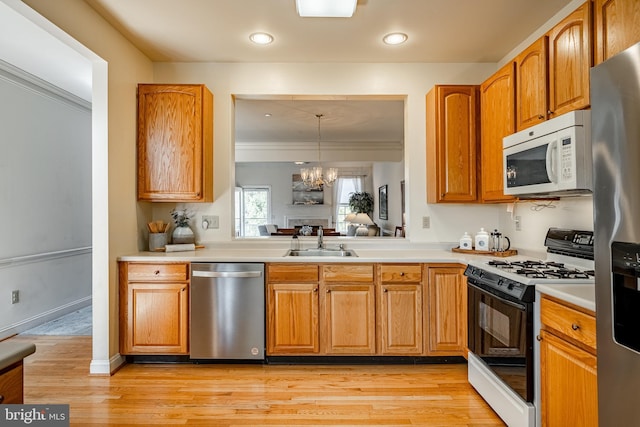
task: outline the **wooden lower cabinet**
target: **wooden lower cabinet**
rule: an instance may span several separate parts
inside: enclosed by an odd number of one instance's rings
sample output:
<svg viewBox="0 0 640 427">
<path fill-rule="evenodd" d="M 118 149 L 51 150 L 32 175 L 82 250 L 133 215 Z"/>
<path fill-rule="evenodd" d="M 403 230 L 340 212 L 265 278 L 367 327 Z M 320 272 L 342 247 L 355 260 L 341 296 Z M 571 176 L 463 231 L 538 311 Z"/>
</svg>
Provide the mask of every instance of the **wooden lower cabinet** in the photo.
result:
<svg viewBox="0 0 640 427">
<path fill-rule="evenodd" d="M 467 337 L 466 306 L 466 282 L 463 275 L 464 269 L 460 264 L 437 264 L 429 265 L 416 263 L 378 264 L 308 264 L 276 263 L 267 265 L 267 354 L 273 356 L 315 355 L 320 356 L 342 355 L 355 356 L 383 355 L 388 356 L 459 356 L 465 354 Z"/>
<path fill-rule="evenodd" d="M 542 328 L 540 332 L 541 386 L 541 406 L 542 426 L 580 426 L 589 427 L 598 425 L 597 380 L 597 365 L 595 333 L 595 318 L 593 313 L 543 296 L 541 303 L 541 318 Z"/>
<path fill-rule="evenodd" d="M 19 362 L 15 363 L 0 371 L 0 404 L 23 404 L 23 362 L 21 359 Z"/>
<path fill-rule="evenodd" d="M 319 337 L 319 266 L 315 264 L 274 263 L 266 266 L 266 273 L 267 335 L 266 339 L 268 355 L 318 355 L 320 350 Z"/>
<path fill-rule="evenodd" d="M 425 275 L 427 279 L 427 290 L 424 304 L 427 310 L 427 315 L 425 319 L 426 324 L 425 328 L 428 332 L 426 355 L 433 356 L 465 356 L 467 344 L 467 290 L 463 267 L 457 264 L 445 265 L 427 265 Z"/>
<path fill-rule="evenodd" d="M 380 277 L 378 288 L 378 331 L 379 353 L 383 355 L 423 355 L 423 329 L 422 268 L 421 264 L 379 264 Z"/>
<path fill-rule="evenodd" d="M 320 287 L 321 293 L 320 304 L 323 316 L 322 338 L 322 353 L 328 355 L 372 355 L 376 353 L 375 338 L 375 290 L 373 282 L 362 284 L 347 284 L 327 283 Z"/>
<path fill-rule="evenodd" d="M 161 355 L 188 354 L 189 294 L 189 286 L 190 268 L 188 263 L 145 263 L 119 262 L 120 311 L 120 352 L 124 355 Z"/>
<path fill-rule="evenodd" d="M 375 303 L 374 264 L 326 264 L 321 266 L 320 288 L 321 332 L 321 353 L 328 355 L 372 355 L 376 353 L 375 332 Z"/>
<path fill-rule="evenodd" d="M 319 354 L 318 303 L 318 283 L 268 283 L 267 288 L 267 354 L 273 355 L 282 354 Z"/>
</svg>

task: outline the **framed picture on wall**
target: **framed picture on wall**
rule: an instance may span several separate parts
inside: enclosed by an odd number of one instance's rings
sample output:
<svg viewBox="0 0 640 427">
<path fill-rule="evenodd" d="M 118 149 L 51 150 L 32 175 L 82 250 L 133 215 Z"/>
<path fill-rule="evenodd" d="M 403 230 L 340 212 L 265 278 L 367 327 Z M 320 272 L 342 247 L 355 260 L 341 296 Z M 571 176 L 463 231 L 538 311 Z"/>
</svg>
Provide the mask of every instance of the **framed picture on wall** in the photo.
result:
<svg viewBox="0 0 640 427">
<path fill-rule="evenodd" d="M 387 185 L 384 185 L 379 187 L 379 218 L 385 220 L 389 219 L 388 218 L 388 212 Z"/>
</svg>

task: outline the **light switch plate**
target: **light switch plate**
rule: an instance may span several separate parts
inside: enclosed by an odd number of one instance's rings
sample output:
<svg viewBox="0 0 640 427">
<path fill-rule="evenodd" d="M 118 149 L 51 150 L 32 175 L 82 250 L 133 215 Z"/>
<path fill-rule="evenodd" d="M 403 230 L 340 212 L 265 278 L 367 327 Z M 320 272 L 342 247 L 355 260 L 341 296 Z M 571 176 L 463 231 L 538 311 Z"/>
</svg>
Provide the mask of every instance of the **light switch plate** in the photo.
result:
<svg viewBox="0 0 640 427">
<path fill-rule="evenodd" d="M 431 228 L 430 227 L 430 217 L 428 216 L 423 216 L 422 219 L 422 228 L 427 229 Z"/>
<path fill-rule="evenodd" d="M 218 229 L 219 227 L 219 216 L 215 215 L 204 215 L 203 214 L 201 223 L 204 229 L 205 221 L 207 224 L 205 225 L 207 225 L 206 229 Z"/>
</svg>

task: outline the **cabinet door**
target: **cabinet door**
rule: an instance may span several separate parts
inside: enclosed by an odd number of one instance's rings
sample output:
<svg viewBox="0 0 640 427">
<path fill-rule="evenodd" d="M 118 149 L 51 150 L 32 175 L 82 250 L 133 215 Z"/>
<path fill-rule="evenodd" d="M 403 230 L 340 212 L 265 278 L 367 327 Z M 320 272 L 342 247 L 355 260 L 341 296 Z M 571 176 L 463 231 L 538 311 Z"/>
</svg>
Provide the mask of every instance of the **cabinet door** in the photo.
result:
<svg viewBox="0 0 640 427">
<path fill-rule="evenodd" d="M 516 116 L 517 120 L 517 132 L 547 119 L 546 115 L 548 101 L 547 84 L 547 58 L 548 40 L 546 36 L 543 36 L 522 52 L 516 58 L 516 84 L 517 112 Z"/>
<path fill-rule="evenodd" d="M 463 274 L 464 268 L 457 267 L 428 267 L 427 300 L 425 304 L 428 308 L 428 333 L 427 355 L 464 355 L 467 344 L 467 302 L 466 281 Z"/>
<path fill-rule="evenodd" d="M 591 3 L 590 0 L 578 8 L 559 23 L 548 33 L 549 39 L 549 104 L 548 117 L 553 118 L 570 111 L 586 108 L 590 105 L 589 74 L 593 62 L 592 58 Z"/>
<path fill-rule="evenodd" d="M 268 315 L 267 332 L 267 354 L 271 355 L 294 354 L 315 354 L 319 353 L 318 306 L 318 283 L 312 283 L 294 284 L 296 283 L 276 284 L 269 283 L 267 287 L 267 311 Z"/>
<path fill-rule="evenodd" d="M 462 202 L 477 202 L 477 160 L 479 107 L 478 86 L 453 86 L 436 86 L 426 95 L 427 157 L 427 203 Z"/>
<path fill-rule="evenodd" d="M 362 355 L 375 354 L 376 349 L 375 342 L 375 295 L 373 283 L 367 284 L 337 284 L 331 283 L 324 285 L 321 289 L 321 307 L 323 314 L 323 323 L 321 327 L 323 334 L 322 354 L 339 354 Z"/>
<path fill-rule="evenodd" d="M 513 196 L 504 195 L 503 144 L 503 138 L 515 132 L 515 113 L 516 109 L 515 98 L 515 62 L 510 62 L 483 83 L 480 89 L 481 109 L 481 198 L 483 202 L 504 202 L 514 200 Z"/>
<path fill-rule="evenodd" d="M 123 354 L 188 354 L 188 295 L 186 283 L 129 283 L 127 287 L 127 306 L 123 307 L 127 312 Z"/>
<path fill-rule="evenodd" d="M 542 329 L 540 346 L 541 356 L 541 382 L 542 426 L 581 426 L 586 427 L 598 425 L 597 381 L 596 357 Z"/>
<path fill-rule="evenodd" d="M 604 61 L 640 41 L 640 2 L 637 0 L 595 0 L 594 5 L 595 53 L 595 63 L 598 64 Z"/>
<path fill-rule="evenodd" d="M 385 355 L 421 355 L 423 348 L 422 284 L 386 284 L 381 284 L 379 321 L 380 327 L 381 353 Z"/>
<path fill-rule="evenodd" d="M 138 199 L 150 201 L 195 202 L 213 202 L 212 146 L 213 136 L 213 95 L 202 85 L 153 85 L 141 84 L 138 88 Z"/>
</svg>

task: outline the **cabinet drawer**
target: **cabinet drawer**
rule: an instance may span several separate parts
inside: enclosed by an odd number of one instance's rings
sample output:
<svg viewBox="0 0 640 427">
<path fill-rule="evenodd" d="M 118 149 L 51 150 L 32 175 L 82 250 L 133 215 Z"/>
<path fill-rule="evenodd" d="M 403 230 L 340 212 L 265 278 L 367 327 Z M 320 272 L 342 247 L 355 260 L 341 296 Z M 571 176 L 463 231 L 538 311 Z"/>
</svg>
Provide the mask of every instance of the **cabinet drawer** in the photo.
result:
<svg viewBox="0 0 640 427">
<path fill-rule="evenodd" d="M 314 265 L 302 264 L 298 265 L 286 264 L 287 265 L 279 264 L 270 264 L 267 268 L 268 275 L 267 277 L 269 283 L 294 283 L 317 282 L 319 274 L 318 271 L 318 265 Z"/>
<path fill-rule="evenodd" d="M 19 362 L 0 372 L 0 395 L 3 399 L 0 403 L 5 404 L 23 404 L 23 366 L 22 362 Z"/>
<path fill-rule="evenodd" d="M 422 269 L 420 265 L 383 265 L 381 267 L 381 281 L 384 283 L 392 282 L 399 283 L 408 283 L 406 282 L 419 283 L 422 279 Z"/>
<path fill-rule="evenodd" d="M 127 281 L 165 281 L 169 280 L 178 281 L 184 281 L 189 279 L 189 264 L 185 263 L 172 264 L 152 263 L 128 263 L 127 270 L 128 268 Z"/>
<path fill-rule="evenodd" d="M 545 297 L 541 299 L 541 321 L 545 328 L 555 330 L 566 336 L 595 350 L 596 348 L 596 322 L 595 317 L 567 306 L 563 305 Z"/>
<path fill-rule="evenodd" d="M 373 282 L 374 276 L 374 264 L 344 264 L 342 265 L 323 265 L 323 277 L 325 282 Z"/>
</svg>

